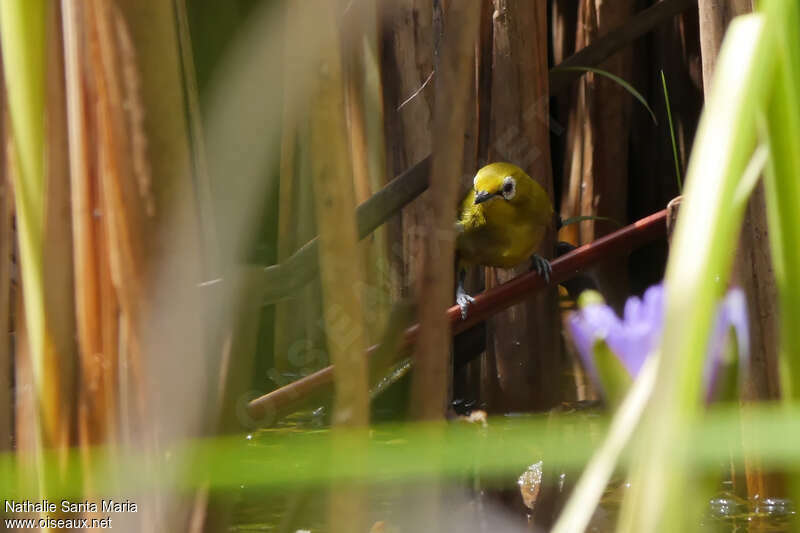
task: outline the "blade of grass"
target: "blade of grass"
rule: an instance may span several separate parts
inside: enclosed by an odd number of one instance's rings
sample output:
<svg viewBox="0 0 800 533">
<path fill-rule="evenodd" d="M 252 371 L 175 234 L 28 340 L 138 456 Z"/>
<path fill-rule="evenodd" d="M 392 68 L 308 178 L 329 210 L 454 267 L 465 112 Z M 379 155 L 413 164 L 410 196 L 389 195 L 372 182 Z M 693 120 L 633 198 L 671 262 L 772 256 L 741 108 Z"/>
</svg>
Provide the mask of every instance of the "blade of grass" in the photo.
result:
<svg viewBox="0 0 800 533">
<path fill-rule="evenodd" d="M 736 191 L 755 147 L 757 107 L 754 103 L 766 101 L 774 59 L 769 33 L 760 16 L 738 18 L 731 25 L 721 52 L 711 94 L 699 125 L 687 177 L 686 188 L 673 239 L 666 274 L 666 309 L 658 383 L 648 410 L 648 420 L 637 450 L 632 482 L 637 488 L 624 502 L 618 531 L 657 531 L 676 530 L 694 517 L 695 508 L 687 511 L 686 502 L 699 502 L 705 497 L 694 494 L 693 476 L 688 467 L 689 459 L 685 428 L 698 419 L 702 374 L 715 304 L 729 277 L 736 243 L 746 204 L 736 201 Z"/>
<path fill-rule="evenodd" d="M 18 172 L 14 187 L 26 315 L 31 346 L 34 374 L 37 384 L 42 385 L 44 369 L 44 304 L 42 266 L 42 252 L 44 205 L 44 148 L 45 4 L 43 0 L 11 0 L 0 3 L 0 38 L 2 45 L 13 139 L 17 154 Z"/>
<path fill-rule="evenodd" d="M 779 295 L 781 330 L 780 360 L 782 393 L 784 398 L 793 400 L 800 397 L 800 329 L 796 325 L 796 314 L 800 309 L 800 283 L 797 278 L 800 268 L 800 212 L 797 208 L 800 201 L 800 153 L 797 149 L 800 138 L 800 102 L 796 99 L 800 88 L 800 50 L 797 45 L 800 33 L 794 23 L 800 23 L 800 8 L 795 1 L 773 1 L 765 3 L 767 17 L 773 24 L 778 45 L 776 51 L 780 64 L 774 91 L 767 113 L 767 131 L 770 150 L 770 157 L 765 178 L 765 188 L 768 211 L 769 232 L 775 276 Z"/>
<path fill-rule="evenodd" d="M 645 362 L 636 380 L 620 406 L 601 447 L 593 456 L 580 478 L 552 531 L 556 533 L 580 532 L 585 531 L 623 450 L 630 440 L 639 424 L 643 412 L 651 396 L 655 383 L 658 356 L 651 356 Z"/>
<path fill-rule="evenodd" d="M 329 461 L 333 438 L 330 430 L 298 432 L 294 426 L 246 435 L 240 434 L 175 442 L 169 457 L 159 457 L 159 466 L 188 457 L 193 457 L 193 466 L 178 480 L 171 479 L 168 469 L 160 469 L 153 478 L 139 475 L 147 457 L 142 449 L 135 449 L 121 456 L 108 455 L 104 446 L 93 447 L 90 453 L 96 472 L 127 472 L 125 490 L 132 493 L 172 484 L 174 488 L 196 488 L 210 482 L 210 488 L 220 490 L 263 489 L 281 492 L 298 487 L 323 487 L 333 482 L 357 478 L 360 483 L 390 483 L 417 482 L 439 476 L 463 482 L 464 471 L 473 471 L 484 479 L 507 479 L 517 475 L 535 460 L 564 465 L 567 473 L 581 469 L 597 450 L 596 439 L 612 435 L 613 422 L 602 416 L 594 418 L 592 424 L 577 423 L 574 413 L 549 416 L 489 417 L 486 426 L 451 422 L 433 425 L 441 430 L 444 442 L 427 438 L 432 424 L 383 424 L 372 426 L 365 454 L 343 456 L 340 462 Z M 800 465 L 796 444 L 800 438 L 800 403 L 782 406 L 764 404 L 752 406 L 753 430 L 761 437 L 751 452 L 763 456 L 765 468 L 795 468 Z M 693 454 L 688 464 L 699 471 L 717 471 L 721 462 L 743 459 L 745 451 L 740 447 L 731 447 L 729 443 L 740 435 L 740 407 L 734 405 L 716 407 L 684 430 L 693 443 Z M 81 451 L 72 448 L 69 458 L 69 483 L 63 487 L 62 497 L 80 496 L 82 488 L 76 475 L 82 464 Z M 12 477 L 0 477 L 0 497 L 19 501 L 35 493 L 17 492 Z M 27 456 L 4 452 L 0 457 L 0 471 L 19 472 Z M 106 493 L 117 488 L 113 476 L 99 476 L 98 492 Z M 623 466 L 630 464 L 632 454 L 623 444 L 618 463 Z M 54 464 L 56 454 L 46 453 L 46 463 Z"/>
<path fill-rule="evenodd" d="M 755 188 L 762 173 L 766 167 L 769 159 L 769 147 L 765 144 L 761 144 L 755 151 L 745 170 L 734 194 L 735 204 L 745 203 L 748 199 Z"/>
<path fill-rule="evenodd" d="M 679 194 L 683 188 L 677 147 L 672 116 L 669 96 L 666 82 L 664 72 L 662 69 L 660 72 L 664 95 L 668 121 L 670 132 L 676 176 Z"/>
<path fill-rule="evenodd" d="M 623 79 L 607 71 L 593 67 L 575 66 L 568 66 L 566 67 L 556 67 L 550 70 L 552 72 L 567 71 L 578 71 L 589 72 L 604 76 L 610 79 L 618 84 L 641 103 L 649 113 L 652 118 L 654 123 L 658 124 L 656 116 L 654 112 L 643 96 L 629 83 Z"/>
<path fill-rule="evenodd" d="M 46 476 L 41 464 L 42 446 L 57 442 L 58 435 L 64 435 L 66 421 L 60 417 L 61 376 L 55 352 L 48 338 L 45 314 L 44 268 L 45 182 L 44 172 L 45 148 L 46 3 L 42 0 L 7 0 L 0 3 L 0 33 L 14 152 L 10 165 L 14 178 L 14 190 L 24 309 L 31 368 L 30 381 L 18 383 L 18 387 L 32 384 L 35 395 L 32 414 L 38 427 L 33 450 L 39 464 L 38 473 L 39 490 L 47 490 Z"/>
</svg>

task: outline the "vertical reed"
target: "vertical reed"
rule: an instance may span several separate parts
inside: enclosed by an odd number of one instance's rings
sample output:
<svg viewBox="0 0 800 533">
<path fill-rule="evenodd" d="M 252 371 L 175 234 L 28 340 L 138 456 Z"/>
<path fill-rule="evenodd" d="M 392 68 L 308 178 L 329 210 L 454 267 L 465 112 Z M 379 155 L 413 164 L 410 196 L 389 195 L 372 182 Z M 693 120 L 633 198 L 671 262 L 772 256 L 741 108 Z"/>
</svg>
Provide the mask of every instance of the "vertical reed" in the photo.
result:
<svg viewBox="0 0 800 533">
<path fill-rule="evenodd" d="M 341 33 L 342 37 L 343 63 L 349 144 L 353 165 L 353 176 L 356 200 L 360 205 L 385 184 L 385 155 L 382 112 L 383 98 L 376 58 L 377 0 L 366 0 L 355 9 L 347 9 L 347 2 L 338 3 L 343 12 Z M 385 228 L 379 228 L 360 243 L 366 267 L 363 294 L 369 344 L 377 342 L 385 326 L 390 307 L 390 279 L 388 275 L 388 251 Z"/>
<path fill-rule="evenodd" d="M 363 354 L 366 343 L 361 287 L 364 279 L 364 268 L 359 251 L 355 217 L 355 202 L 345 109 L 345 90 L 340 38 L 337 27 L 338 13 L 330 2 L 319 0 L 313 3 L 312 13 L 322 18 L 322 47 L 313 72 L 318 77 L 313 82 L 310 132 L 316 217 L 320 230 L 320 261 L 326 335 L 329 354 L 334 365 L 335 393 L 333 416 L 335 447 L 334 462 L 338 454 L 360 454 L 366 435 L 363 430 L 369 422 L 368 369 Z M 362 494 L 352 487 L 338 486 L 331 493 L 329 516 L 331 531 L 361 531 L 366 528 Z"/>
<path fill-rule="evenodd" d="M 446 15 L 440 62 L 438 66 L 436 85 L 436 104 L 434 108 L 434 152 L 428 200 L 424 226 L 428 229 L 424 239 L 424 253 L 419 269 L 417 291 L 420 327 L 419 338 L 416 345 L 412 395 L 417 416 L 424 421 L 442 419 L 446 409 L 450 391 L 450 378 L 452 371 L 450 355 L 451 338 L 445 311 L 453 302 L 455 237 L 452 223 L 455 219 L 464 150 L 464 133 L 467 129 L 466 110 L 474 84 L 474 58 L 472 51 L 477 37 L 479 14 L 478 5 L 450 4 Z"/>
<path fill-rule="evenodd" d="M 433 90 L 435 75 L 433 61 L 433 33 L 432 24 L 433 0 L 383 0 L 380 5 L 381 78 L 384 91 L 385 140 L 387 148 L 387 167 L 389 175 L 396 176 L 429 155 L 432 149 Z M 407 296 L 412 293 L 424 234 L 422 202 L 415 202 L 403 210 L 400 221 L 390 227 L 392 265 L 401 286 L 397 291 L 397 296 Z M 428 192 L 420 198 L 427 198 Z"/>
<path fill-rule="evenodd" d="M 11 129 L 15 150 L 12 159 L 16 215 L 19 240 L 19 255 L 22 278 L 22 287 L 30 366 L 30 380 L 21 381 L 32 385 L 33 397 L 28 414 L 37 428 L 32 451 L 41 460 L 43 448 L 54 448 L 62 461 L 66 458 L 70 436 L 70 415 L 61 412 L 68 388 L 71 384 L 69 373 L 71 362 L 56 351 L 59 347 L 48 322 L 46 302 L 48 298 L 45 247 L 48 242 L 47 214 L 50 206 L 45 202 L 47 183 L 45 161 L 59 149 L 47 152 L 48 127 L 57 128 L 57 124 L 46 124 L 45 118 L 51 109 L 46 91 L 48 48 L 47 34 L 48 6 L 44 1 L 11 1 L 0 4 L 0 29 Z M 40 491 L 52 490 L 59 479 L 58 471 L 46 470 L 40 461 L 37 471 Z M 20 370 L 25 368 L 25 363 L 17 363 Z"/>
<path fill-rule="evenodd" d="M 553 188 L 550 154 L 548 60 L 548 48 L 545 41 L 535 36 L 547 34 L 547 7 L 545 2 L 529 2 L 518 0 L 496 0 L 494 18 L 494 61 L 489 161 L 507 161 L 518 165 L 541 184 L 552 198 Z M 498 314 L 489 323 L 490 338 L 487 376 L 497 379 L 492 397 L 487 399 L 491 410 L 500 412 L 548 409 L 563 399 L 562 382 L 553 376 L 564 376 L 555 287 L 524 303 Z M 521 265 L 513 270 L 487 269 L 487 287 L 502 283 L 518 273 L 528 269 L 528 265 Z M 552 257 L 555 233 L 551 231 L 540 246 L 539 253 L 546 257 Z"/>
<path fill-rule="evenodd" d="M 12 217 L 13 193 L 9 171 L 8 148 L 9 140 L 7 106 L 1 106 L 0 111 L 0 452 L 9 451 L 12 446 L 14 407 L 12 384 L 13 355 L 11 348 L 9 332 L 11 327 L 12 285 L 12 255 L 14 234 L 12 230 Z M 0 67 L 0 101 L 6 102 L 5 80 Z"/>
<path fill-rule="evenodd" d="M 568 148 L 565 162 L 561 213 L 564 218 L 580 215 L 594 215 L 624 221 L 627 215 L 628 181 L 628 134 L 630 129 L 632 100 L 622 87 L 605 77 L 588 73 L 577 83 L 576 96 L 573 100 L 571 119 L 566 131 Z M 578 50 L 591 44 L 608 32 L 624 25 L 634 11 L 637 2 L 630 0 L 611 2 L 597 2 L 593 0 L 582 0 L 579 4 L 575 45 Z M 605 265 L 597 271 L 598 283 L 606 298 L 615 305 L 623 301 L 627 291 L 627 273 L 613 265 Z M 590 220 L 565 229 L 566 239 L 574 244 L 585 244 L 612 231 L 614 227 L 607 222 Z M 633 69 L 633 50 L 626 48 L 605 61 L 600 67 L 624 79 L 630 79 Z"/>
</svg>

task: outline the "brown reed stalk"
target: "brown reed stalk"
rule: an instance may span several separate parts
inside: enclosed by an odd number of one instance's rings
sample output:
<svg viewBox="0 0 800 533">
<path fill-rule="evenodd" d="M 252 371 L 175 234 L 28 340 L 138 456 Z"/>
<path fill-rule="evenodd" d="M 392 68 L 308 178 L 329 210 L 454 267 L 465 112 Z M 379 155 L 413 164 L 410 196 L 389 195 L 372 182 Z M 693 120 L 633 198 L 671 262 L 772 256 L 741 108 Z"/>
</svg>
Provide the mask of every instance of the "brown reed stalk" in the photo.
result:
<svg viewBox="0 0 800 533">
<path fill-rule="evenodd" d="M 190 29 L 187 0 L 176 0 L 174 4 L 178 44 L 180 55 L 180 66 L 183 73 L 183 92 L 186 102 L 186 120 L 188 124 L 188 140 L 191 150 L 191 173 L 196 184 L 199 231 L 202 242 L 202 250 L 204 259 L 203 280 L 210 281 L 218 279 L 221 274 L 221 263 L 218 232 L 215 221 L 215 211 L 213 203 L 213 190 L 207 157 L 207 149 L 203 124 L 198 83 Z"/>
<path fill-rule="evenodd" d="M 355 206 L 352 190 L 350 158 L 345 136 L 344 97 L 342 86 L 342 66 L 335 35 L 331 34 L 327 40 L 330 49 L 322 52 L 316 89 L 313 93 L 315 105 L 311 118 L 312 172 L 314 179 L 316 213 L 320 228 L 320 257 L 325 309 L 325 317 L 331 360 L 340 362 L 342 369 L 337 380 L 338 414 L 335 419 L 340 425 L 363 426 L 369 420 L 366 408 L 366 367 L 360 357 L 354 355 L 364 343 L 364 330 L 360 294 L 351 289 L 363 280 L 363 265 L 358 261 L 356 225 L 354 216 Z M 334 18 L 332 10 L 319 0 L 315 5 L 327 19 L 325 31 L 332 31 Z M 342 330 L 342 324 L 347 324 L 347 330 Z"/>
<path fill-rule="evenodd" d="M 283 58 L 283 92 L 280 172 L 277 207 L 278 211 L 277 252 L 278 261 L 284 261 L 316 234 L 310 161 L 312 156 L 310 151 L 309 112 L 302 103 L 306 90 L 299 81 L 308 78 L 307 63 L 303 56 L 304 50 L 295 46 L 294 36 L 304 31 L 302 11 L 304 7 L 301 2 L 286 2 L 285 43 Z M 274 365 L 277 375 L 271 375 L 272 381 L 283 382 L 282 372 L 301 372 L 307 363 L 304 355 L 296 356 L 299 347 L 310 352 L 322 344 L 319 323 L 321 319 L 320 291 L 319 282 L 314 280 L 299 291 L 299 297 L 276 304 L 274 328 Z"/>
<path fill-rule="evenodd" d="M 47 80 L 45 112 L 46 143 L 45 148 L 45 188 L 46 194 L 44 228 L 43 266 L 44 312 L 46 318 L 48 342 L 54 354 L 60 376 L 59 405 L 60 432 L 56 440 L 63 462 L 70 447 L 75 441 L 75 427 L 76 401 L 75 380 L 77 365 L 77 349 L 75 341 L 75 310 L 73 274 L 72 226 L 70 205 L 69 157 L 68 153 L 63 41 L 61 30 L 61 11 L 58 3 L 53 3 L 47 11 Z"/>
<path fill-rule="evenodd" d="M 345 87 L 345 99 L 355 194 L 358 205 L 365 202 L 385 184 L 385 159 L 383 133 L 382 90 L 378 65 L 375 59 L 377 52 L 376 32 L 377 28 L 376 0 L 363 0 L 356 9 L 347 9 L 347 2 L 339 2 L 339 9 L 344 10 L 341 30 Z M 385 228 L 379 228 L 359 244 L 366 267 L 363 294 L 365 309 L 364 315 L 368 323 L 367 332 L 369 342 L 375 342 L 383 329 L 390 310 L 391 281 L 388 272 L 388 251 Z"/>
<path fill-rule="evenodd" d="M 12 228 L 13 193 L 9 173 L 7 147 L 9 143 L 7 122 L 8 118 L 6 106 L 0 106 L 0 453 L 10 450 L 12 446 L 14 411 L 14 404 L 12 392 L 12 383 L 13 355 L 11 350 L 10 339 L 12 295 L 12 255 L 14 234 Z M 5 80 L 0 66 L 0 101 L 6 101 Z"/>
<path fill-rule="evenodd" d="M 320 261 L 327 345 L 331 360 L 337 367 L 335 374 L 336 391 L 333 410 L 334 430 L 348 428 L 356 433 L 336 432 L 336 453 L 357 453 L 367 434 L 360 431 L 368 424 L 369 412 L 367 363 L 362 356 L 366 341 L 362 299 L 360 288 L 364 281 L 363 269 L 358 248 L 352 175 L 352 165 L 348 143 L 341 43 L 336 26 L 338 15 L 332 2 L 317 0 L 306 8 L 322 20 L 323 43 L 314 72 L 317 77 L 312 86 L 311 143 L 312 160 L 311 165 L 314 187 L 316 215 L 320 231 Z M 366 529 L 362 496 L 353 487 L 337 486 L 331 493 L 329 515 L 331 531 L 360 531 Z"/>
<path fill-rule="evenodd" d="M 96 215 L 100 208 L 98 178 L 93 149 L 98 139 L 98 133 L 87 108 L 94 96 L 85 72 L 89 66 L 86 36 L 87 28 L 83 2 L 62 0 L 62 8 L 69 150 L 69 163 L 71 190 L 72 240 L 74 267 L 75 312 L 80 365 L 78 397 L 78 437 L 87 465 L 90 458 L 90 445 L 114 443 L 118 439 L 117 334 L 117 299 L 111 283 L 106 241 L 101 223 Z M 87 488 L 91 493 L 92 473 L 87 470 Z"/>
<path fill-rule="evenodd" d="M 453 222 L 456 218 L 458 198 L 462 191 L 463 169 L 465 165 L 475 166 L 476 146 L 468 144 L 467 132 L 475 131 L 475 43 L 478 37 L 480 7 L 478 3 L 448 3 L 433 1 L 434 101 L 432 130 L 433 150 L 429 191 L 420 204 L 420 215 L 417 219 L 420 243 L 420 257 L 412 264 L 419 320 L 419 338 L 414 347 L 413 360 L 416 368 L 411 383 L 411 412 L 416 419 L 424 421 L 442 420 L 448 410 L 453 387 L 452 378 L 451 337 L 447 327 L 447 317 L 444 312 L 452 301 L 454 277 L 455 232 Z M 442 530 L 444 502 L 441 484 L 433 482 L 415 488 L 412 504 L 415 508 L 418 521 L 431 531 Z M 428 427 L 425 438 L 432 442 L 442 442 L 441 428 Z"/>
<path fill-rule="evenodd" d="M 384 90 L 384 112 L 388 174 L 397 176 L 429 156 L 432 150 L 433 91 L 435 75 L 433 61 L 433 35 L 432 22 L 433 0 L 382 1 L 379 5 L 379 35 L 381 55 L 381 79 Z M 394 275 L 398 280 L 395 297 L 409 297 L 415 282 L 415 275 L 419 270 L 416 265 L 421 256 L 423 228 L 422 223 L 422 204 L 414 203 L 404 209 L 399 220 L 392 221 L 388 228 L 389 239 L 392 243 L 391 266 Z"/>
<path fill-rule="evenodd" d="M 13 328 L 15 339 L 14 362 L 14 378 L 16 385 L 14 389 L 15 418 L 14 435 L 16 458 L 19 462 L 19 470 L 18 487 L 21 493 L 36 494 L 41 479 L 38 467 L 39 439 L 36 411 L 37 397 L 35 388 L 31 385 L 34 381 L 30 344 L 28 340 L 28 331 L 24 309 L 24 298 L 21 283 L 17 283 L 14 293 L 14 313 Z"/>
<path fill-rule="evenodd" d="M 302 151 L 300 144 L 305 142 L 298 133 L 306 128 L 300 128 L 301 112 L 296 102 L 298 96 L 294 88 L 294 81 L 298 64 L 292 57 L 294 53 L 291 42 L 294 35 L 301 30 L 296 2 L 286 2 L 286 48 L 284 54 L 284 83 L 282 115 L 280 172 L 278 190 L 277 256 L 279 262 L 285 261 L 294 251 L 298 240 L 296 228 L 297 218 L 311 215 L 305 212 L 298 213 L 297 190 L 300 178 L 298 160 Z M 276 369 L 281 372 L 289 370 L 288 351 L 290 344 L 297 332 L 297 321 L 291 319 L 296 316 L 298 301 L 278 302 L 275 307 L 274 332 L 274 364 Z"/>
<path fill-rule="evenodd" d="M 424 420 L 442 419 L 446 411 L 451 386 L 450 337 L 444 312 L 452 302 L 454 282 L 453 261 L 455 249 L 455 237 L 453 225 L 456 215 L 465 146 L 463 139 L 468 126 L 466 112 L 474 86 L 474 44 L 477 40 L 479 20 L 479 5 L 450 4 L 446 14 L 445 27 L 436 80 L 436 105 L 434 109 L 434 152 L 432 164 L 431 183 L 423 226 L 425 230 L 423 258 L 419 266 L 417 292 L 420 327 L 420 337 L 416 349 L 414 359 L 417 370 L 413 376 L 412 395 L 417 416 Z"/>
<path fill-rule="evenodd" d="M 201 231 L 217 222 L 208 218 L 208 206 L 203 204 L 203 157 L 192 153 L 192 125 L 201 117 L 186 118 L 192 108 L 186 96 L 193 86 L 186 77 L 177 3 L 157 0 L 121 0 L 113 4 L 94 2 L 92 8 L 99 50 L 93 48 L 103 69 L 96 71 L 101 132 L 101 189 L 112 281 L 120 303 L 120 400 L 130 403 L 130 439 L 123 444 L 143 448 L 150 462 L 143 474 L 155 473 L 162 448 L 175 440 L 202 434 L 215 426 L 216 398 L 208 392 L 216 387 L 217 370 L 208 361 L 217 359 L 217 332 L 207 327 L 211 320 L 206 275 L 215 271 L 214 232 L 202 236 Z M 142 523 L 167 529 L 181 529 L 188 501 L 164 487 L 147 495 L 151 517 Z M 196 391 L 208 397 L 212 409 L 189 409 L 185 402 L 186 394 Z M 181 475 L 178 464 L 170 475 Z"/>
<path fill-rule="evenodd" d="M 625 220 L 627 213 L 628 183 L 628 133 L 630 128 L 633 100 L 623 88 L 610 79 L 588 73 L 578 83 L 566 132 L 567 142 L 561 214 L 564 218 L 581 215 L 603 216 L 616 220 Z M 622 0 L 611 3 L 582 0 L 579 5 L 575 48 L 581 50 L 615 29 L 626 26 L 636 8 L 634 0 Z M 615 305 L 622 301 L 627 293 L 627 280 L 624 272 L 612 264 L 600 268 L 597 273 L 598 284 L 609 302 Z M 603 221 L 586 221 L 566 228 L 562 235 L 569 242 L 576 244 L 588 242 L 613 230 L 613 225 Z M 633 50 L 627 47 L 603 62 L 599 67 L 624 79 L 630 79 L 633 71 Z"/>
<path fill-rule="evenodd" d="M 19 476 L 16 484 L 22 493 L 35 494 L 38 489 L 40 479 L 37 472 L 40 449 L 39 422 L 37 415 L 37 397 L 24 303 L 24 293 L 21 276 L 12 277 L 9 298 L 12 311 L 9 327 L 14 337 L 13 364 L 13 380 L 15 384 L 11 400 L 14 408 L 12 429 L 16 454 L 19 465 Z M 17 154 L 11 131 L 10 118 L 6 109 L 3 114 L 4 122 L 3 151 L 4 173 L 8 181 L 4 184 L 10 193 L 14 185 L 18 180 L 18 164 L 16 160 Z M 9 243 L 11 254 L 16 258 L 17 268 L 19 264 L 19 251 L 17 234 L 12 225 L 10 234 L 12 238 Z M 13 219 L 16 209 L 10 197 L 9 216 Z"/>
<path fill-rule="evenodd" d="M 548 54 L 544 41 L 533 36 L 547 32 L 547 11 L 545 2 L 526 2 L 522 0 L 495 0 L 493 81 L 492 90 L 492 125 L 489 147 L 489 160 L 511 162 L 521 167 L 551 194 L 553 185 L 550 157 Z M 524 411 L 548 409 L 564 398 L 563 385 L 551 376 L 562 376 L 564 361 L 561 348 L 555 286 L 523 304 L 496 315 L 489 323 L 489 337 L 484 376 L 489 382 L 485 384 L 482 398 L 493 412 Z M 486 269 L 486 288 L 498 285 L 527 269 L 522 265 L 515 270 Z M 547 258 L 554 254 L 554 233 L 548 233 L 538 252 Z"/>
<path fill-rule="evenodd" d="M 105 250 L 108 255 L 110 277 L 119 306 L 117 332 L 121 329 L 126 332 L 124 347 L 118 356 L 121 368 L 129 370 L 130 383 L 120 383 L 120 388 L 131 392 L 131 402 L 134 413 L 132 434 L 137 434 L 147 419 L 146 396 L 143 383 L 141 324 L 145 295 L 144 289 L 146 272 L 143 236 L 146 232 L 147 206 L 152 206 L 152 198 L 148 183 L 149 178 L 141 148 L 144 137 L 140 123 L 127 113 L 125 105 L 133 106 L 131 113 L 141 113 L 141 102 L 138 95 L 126 89 L 122 71 L 135 72 L 135 65 L 130 64 L 131 58 L 121 50 L 121 39 L 126 31 L 113 10 L 115 6 L 99 0 L 84 3 L 88 40 L 87 59 L 95 97 L 93 114 L 97 121 L 97 144 L 94 153 L 96 169 L 99 178 L 97 182 Z M 123 413 L 123 417 L 130 417 L 129 413 Z"/>
</svg>

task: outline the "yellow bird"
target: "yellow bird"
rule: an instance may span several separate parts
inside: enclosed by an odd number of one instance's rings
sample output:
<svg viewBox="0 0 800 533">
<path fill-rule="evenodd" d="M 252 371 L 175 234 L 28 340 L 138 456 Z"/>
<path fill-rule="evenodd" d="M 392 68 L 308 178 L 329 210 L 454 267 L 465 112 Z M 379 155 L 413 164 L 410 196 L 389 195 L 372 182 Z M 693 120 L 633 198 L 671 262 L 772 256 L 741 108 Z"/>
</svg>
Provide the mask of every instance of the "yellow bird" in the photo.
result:
<svg viewBox="0 0 800 533">
<path fill-rule="evenodd" d="M 556 220 L 552 204 L 545 190 L 519 167 L 508 163 L 499 162 L 486 165 L 478 171 L 473 182 L 473 188 L 462 201 L 456 226 L 457 235 L 456 250 L 458 265 L 458 284 L 456 300 L 461 309 L 462 318 L 466 318 L 468 306 L 474 299 L 465 292 L 463 285 L 466 266 L 478 265 L 507 268 L 516 266 L 531 258 L 535 269 L 549 282 L 551 267 L 548 261 L 535 253 L 547 229 Z"/>
</svg>

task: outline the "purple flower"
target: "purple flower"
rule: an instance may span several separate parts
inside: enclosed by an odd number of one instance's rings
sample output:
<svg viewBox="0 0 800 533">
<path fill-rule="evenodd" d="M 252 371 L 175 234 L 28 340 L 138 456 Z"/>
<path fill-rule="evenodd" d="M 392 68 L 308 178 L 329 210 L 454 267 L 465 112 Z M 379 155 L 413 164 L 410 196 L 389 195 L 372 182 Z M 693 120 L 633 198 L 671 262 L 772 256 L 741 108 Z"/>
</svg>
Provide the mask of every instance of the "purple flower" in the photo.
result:
<svg viewBox="0 0 800 533">
<path fill-rule="evenodd" d="M 595 343 L 603 340 L 634 380 L 646 358 L 652 354 L 660 343 L 663 326 L 665 299 L 663 284 L 649 287 L 642 298 L 632 297 L 626 301 L 622 320 L 610 307 L 599 301 L 582 306 L 581 310 L 572 314 L 568 323 L 570 332 L 583 364 L 596 383 L 601 386 L 593 352 Z M 728 353 L 725 349 L 729 333 L 732 327 L 737 339 L 739 362 L 747 361 L 749 342 L 747 314 L 744 293 L 739 289 L 732 289 L 718 308 L 710 340 L 704 374 L 707 402 L 718 394 L 730 365 L 726 358 Z"/>
<path fill-rule="evenodd" d="M 660 341 L 663 322 L 664 294 L 662 285 L 655 285 L 647 290 L 642 299 L 633 296 L 627 300 L 622 321 L 609 306 L 601 303 L 593 303 L 585 306 L 578 312 L 571 315 L 569 319 L 570 331 L 586 368 L 595 376 L 593 349 L 595 341 L 604 340 L 633 378 L 637 375 L 647 356 L 651 354 Z"/>
</svg>

